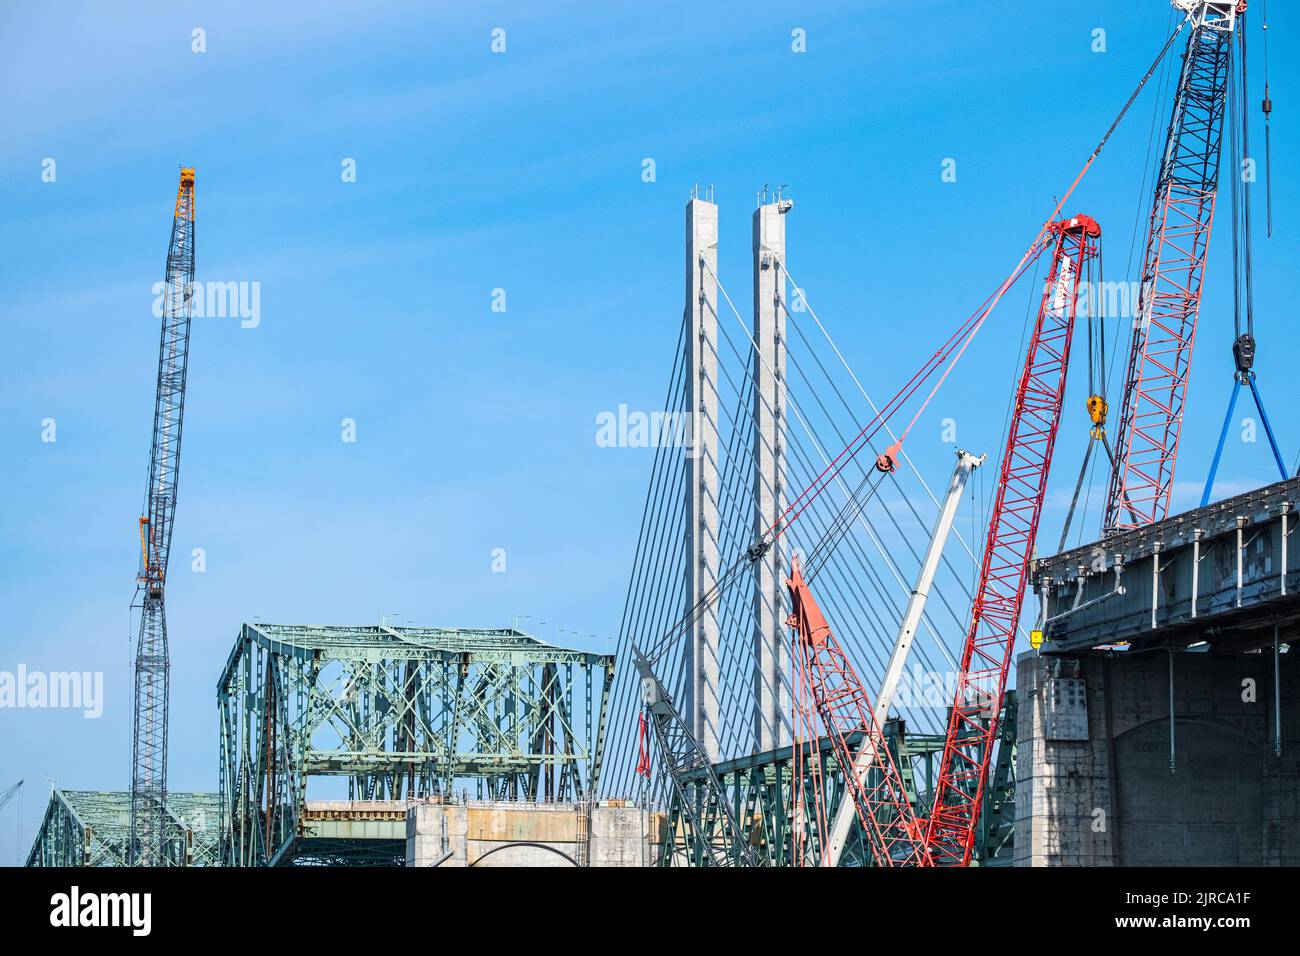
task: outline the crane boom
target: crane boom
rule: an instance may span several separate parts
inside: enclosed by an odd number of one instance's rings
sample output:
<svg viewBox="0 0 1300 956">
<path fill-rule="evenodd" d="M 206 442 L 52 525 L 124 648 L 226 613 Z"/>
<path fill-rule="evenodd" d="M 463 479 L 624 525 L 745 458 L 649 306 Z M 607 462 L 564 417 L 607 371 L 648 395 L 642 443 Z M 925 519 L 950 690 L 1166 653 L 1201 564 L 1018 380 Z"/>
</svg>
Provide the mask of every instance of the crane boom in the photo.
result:
<svg viewBox="0 0 1300 956">
<path fill-rule="evenodd" d="M 1011 657 L 1061 413 L 1081 277 L 1097 255 L 1098 224 L 1089 217 L 1080 215 L 1050 225 L 1053 256 L 1016 393 L 969 626 L 963 649 L 925 844 L 929 856 L 938 865 L 966 865 L 972 852 Z"/>
<path fill-rule="evenodd" d="M 958 504 L 971 473 L 984 462 L 985 456 L 976 457 L 964 451 L 958 451 L 956 464 L 913 590 L 903 615 L 894 647 L 886 667 L 880 690 L 875 699 L 874 713 L 876 734 L 865 737 L 852 763 L 854 779 L 860 778 L 877 762 L 876 741 L 883 732 L 883 723 L 889 714 L 915 633 L 922 619 L 927 598 L 952 526 Z M 854 816 L 854 806 L 848 801 L 842 800 L 836 809 L 822 854 L 823 865 L 834 868 L 838 865 L 849 836 Z"/>
<path fill-rule="evenodd" d="M 681 834 L 691 865 L 721 867 L 757 865 L 757 857 L 742 829 L 715 769 L 677 709 L 670 695 L 656 676 L 651 661 L 633 644 L 634 665 L 641 680 L 643 704 L 672 797 L 679 805 L 691 831 Z"/>
<path fill-rule="evenodd" d="M 2 793 L 0 793 L 0 810 L 3 810 L 23 786 L 24 780 L 19 780 L 17 783 L 9 787 Z"/>
<path fill-rule="evenodd" d="M 1238 0 L 1173 0 L 1174 6 L 1187 12 L 1191 25 L 1151 209 L 1137 314 L 1133 327 L 1114 458 L 1103 522 L 1103 534 L 1147 525 L 1164 518 L 1168 513 L 1218 184 L 1223 122 L 1228 98 L 1233 32 L 1247 4 Z"/>
<path fill-rule="evenodd" d="M 836 760 L 844 770 L 845 793 L 839 806 L 857 814 L 875 866 L 926 866 L 921 830 L 915 819 L 907 791 L 884 738 L 882 722 L 872 708 L 864 688 L 805 581 L 796 556 L 787 582 L 792 610 L 788 623 L 792 630 L 796 685 L 809 689 L 811 701 L 833 749 Z M 837 865 L 825 851 L 831 843 L 828 834 L 822 841 L 821 866 Z M 856 753 L 849 743 L 855 733 L 863 736 Z M 804 785 L 800 772 L 791 783 L 796 789 Z M 805 745 L 795 741 L 796 757 Z M 796 712 L 794 725 L 803 724 Z"/>
<path fill-rule="evenodd" d="M 162 866 L 166 805 L 169 655 L 165 615 L 164 592 L 176 502 L 192 310 L 191 303 L 195 267 L 194 252 L 194 168 L 181 168 L 166 265 L 161 336 L 149 474 L 140 526 L 141 560 L 137 583 L 141 600 L 140 625 L 134 665 L 134 713 L 132 759 L 130 862 L 136 866 Z"/>
</svg>

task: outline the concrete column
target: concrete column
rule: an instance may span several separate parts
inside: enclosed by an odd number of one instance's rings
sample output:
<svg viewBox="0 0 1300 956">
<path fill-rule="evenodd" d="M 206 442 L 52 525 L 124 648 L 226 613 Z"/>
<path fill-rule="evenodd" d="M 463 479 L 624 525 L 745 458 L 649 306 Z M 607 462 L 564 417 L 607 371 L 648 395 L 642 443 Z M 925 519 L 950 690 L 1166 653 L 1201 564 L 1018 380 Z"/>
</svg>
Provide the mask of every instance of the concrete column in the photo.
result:
<svg viewBox="0 0 1300 956">
<path fill-rule="evenodd" d="M 590 852 L 590 867 L 640 867 L 650 865 L 657 859 L 659 841 L 655 829 L 662 817 L 653 813 L 648 821 L 643 810 L 635 806 L 594 806 L 591 811 Z"/>
<path fill-rule="evenodd" d="M 694 196 L 686 205 L 685 406 L 690 417 L 686 433 L 690 438 L 685 444 L 686 501 L 687 607 L 694 607 L 716 585 L 719 566 L 718 536 L 717 331 L 717 282 L 718 206 Z M 695 622 L 686 653 L 687 681 L 684 715 L 704 754 L 712 761 L 719 759 L 719 624 L 715 605 L 710 607 Z"/>
<path fill-rule="evenodd" d="M 419 803 L 409 807 L 407 811 L 406 850 L 406 867 L 467 867 L 467 849 L 468 817 L 466 806 Z"/>
<path fill-rule="evenodd" d="M 1272 757 L 1271 708 L 1266 694 L 1273 662 L 1269 648 L 1263 652 L 1192 651 L 1174 653 L 1177 771 L 1171 772 L 1169 759 L 1170 705 L 1165 693 L 1170 660 L 1164 651 L 1110 656 L 1088 651 L 1076 659 L 1022 654 L 1017 663 L 1018 700 L 1015 864 L 1038 866 L 1297 866 L 1300 856 L 1300 764 Z M 1300 663 L 1283 654 L 1279 677 L 1283 710 L 1300 699 Z M 1283 624 L 1280 640 L 1297 647 L 1294 624 Z M 1300 733 L 1284 728 L 1288 751 Z"/>
<path fill-rule="evenodd" d="M 793 205 L 789 200 L 771 199 L 765 192 L 753 216 L 754 340 L 758 350 L 752 363 L 755 383 L 753 453 L 754 463 L 755 541 L 775 523 L 786 507 L 785 470 L 786 341 L 783 302 L 785 295 L 785 215 Z M 784 624 L 786 599 L 783 549 L 779 541 L 755 566 L 754 581 L 754 731 L 757 750 L 764 751 L 790 743 L 785 721 L 789 721 L 788 668 L 788 643 Z"/>
</svg>

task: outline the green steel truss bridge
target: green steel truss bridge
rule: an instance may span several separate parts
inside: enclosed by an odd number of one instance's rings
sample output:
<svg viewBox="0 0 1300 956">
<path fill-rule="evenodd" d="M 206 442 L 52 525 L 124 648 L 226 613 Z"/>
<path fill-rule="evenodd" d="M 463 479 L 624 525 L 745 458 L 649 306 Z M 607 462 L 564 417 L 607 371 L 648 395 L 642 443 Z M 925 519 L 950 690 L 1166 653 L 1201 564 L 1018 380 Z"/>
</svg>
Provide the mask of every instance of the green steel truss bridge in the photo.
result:
<svg viewBox="0 0 1300 956">
<path fill-rule="evenodd" d="M 126 866 L 131 829 L 131 793 L 55 789 L 52 794 L 36 838 L 26 862 L 26 866 L 63 867 L 98 866 Z M 220 802 L 217 794 L 168 792 L 162 844 L 164 866 L 219 866 L 220 822 Z"/>
<path fill-rule="evenodd" d="M 401 801 L 426 797 L 571 801 L 590 796 L 598 786 L 608 698 L 614 677 L 614 657 L 556 647 L 514 629 L 300 626 L 244 624 L 218 685 L 222 861 L 227 865 L 399 863 L 404 855 L 404 827 L 385 826 L 371 811 Z M 327 815 L 313 811 L 323 795 L 332 809 Z M 343 797 L 357 808 L 351 820 L 344 804 Z"/>
<path fill-rule="evenodd" d="M 795 833 L 802 831 L 806 840 L 815 840 L 818 832 L 809 820 L 795 817 L 791 781 L 795 772 L 794 747 L 790 746 L 716 763 L 713 768 L 731 805 L 731 816 L 739 822 L 761 866 L 795 866 Z M 1000 740 L 980 820 L 974 865 L 1011 866 L 1014 854 L 1016 697 L 1013 689 L 1007 695 L 1000 724 Z M 668 834 L 657 863 L 661 866 L 703 866 L 705 847 L 720 844 L 724 810 L 715 805 L 717 789 L 708 787 L 702 773 L 689 781 L 688 791 L 699 803 L 696 814 L 686 813 L 676 796 L 668 800 Z M 931 804 L 945 737 L 940 734 L 908 734 L 899 720 L 888 721 L 884 731 L 907 788 L 907 795 L 920 817 L 926 815 Z M 817 740 L 816 757 L 827 806 L 833 811 L 845 797 L 844 778 L 828 737 Z M 855 821 L 841 866 L 871 866 L 860 824 Z M 808 772 L 813 745 L 804 743 L 804 791 L 814 786 Z M 702 820 L 707 830 L 702 839 L 691 839 L 691 818 Z M 857 748 L 863 735 L 851 734 L 850 743 Z"/>
</svg>

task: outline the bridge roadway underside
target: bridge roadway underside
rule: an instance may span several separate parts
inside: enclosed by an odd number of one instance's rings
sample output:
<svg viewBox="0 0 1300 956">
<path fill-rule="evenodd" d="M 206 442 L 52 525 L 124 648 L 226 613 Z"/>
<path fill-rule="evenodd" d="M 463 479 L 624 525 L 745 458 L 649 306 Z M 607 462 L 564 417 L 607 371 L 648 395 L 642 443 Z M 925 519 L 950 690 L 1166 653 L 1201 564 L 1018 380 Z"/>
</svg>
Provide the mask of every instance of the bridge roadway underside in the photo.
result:
<svg viewBox="0 0 1300 956">
<path fill-rule="evenodd" d="M 1300 566 L 1293 541 L 1300 480 L 1291 479 L 1034 563 L 1032 573 L 1045 640 L 1039 653 L 1024 653 L 1018 662 L 1016 865 L 1159 865 L 1300 866 L 1300 655 L 1291 650 L 1300 642 Z"/>
</svg>

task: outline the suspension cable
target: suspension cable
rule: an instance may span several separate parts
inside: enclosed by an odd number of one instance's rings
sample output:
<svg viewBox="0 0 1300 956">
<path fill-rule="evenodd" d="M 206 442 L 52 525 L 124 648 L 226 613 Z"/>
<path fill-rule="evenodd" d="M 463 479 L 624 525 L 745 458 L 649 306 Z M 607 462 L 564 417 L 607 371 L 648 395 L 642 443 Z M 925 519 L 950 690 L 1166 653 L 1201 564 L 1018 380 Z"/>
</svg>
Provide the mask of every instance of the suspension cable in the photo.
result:
<svg viewBox="0 0 1300 956">
<path fill-rule="evenodd" d="M 1066 203 L 1104 148 L 1193 15 L 1189 12 L 1167 40 L 1067 189 L 1062 195 L 1015 267 L 992 295 L 957 330 L 860 432 L 788 506 L 758 542 L 728 568 L 698 602 L 648 650 L 647 658 L 653 662 L 692 626 L 703 612 L 805 511 L 879 430 L 943 363 L 948 364 L 896 441 L 898 447 L 947 378 L 991 313 L 1008 291 L 1044 251 L 1044 239 Z M 733 312 L 739 314 L 719 281 L 719 287 Z M 716 273 L 706 267 L 716 280 Z"/>
</svg>

